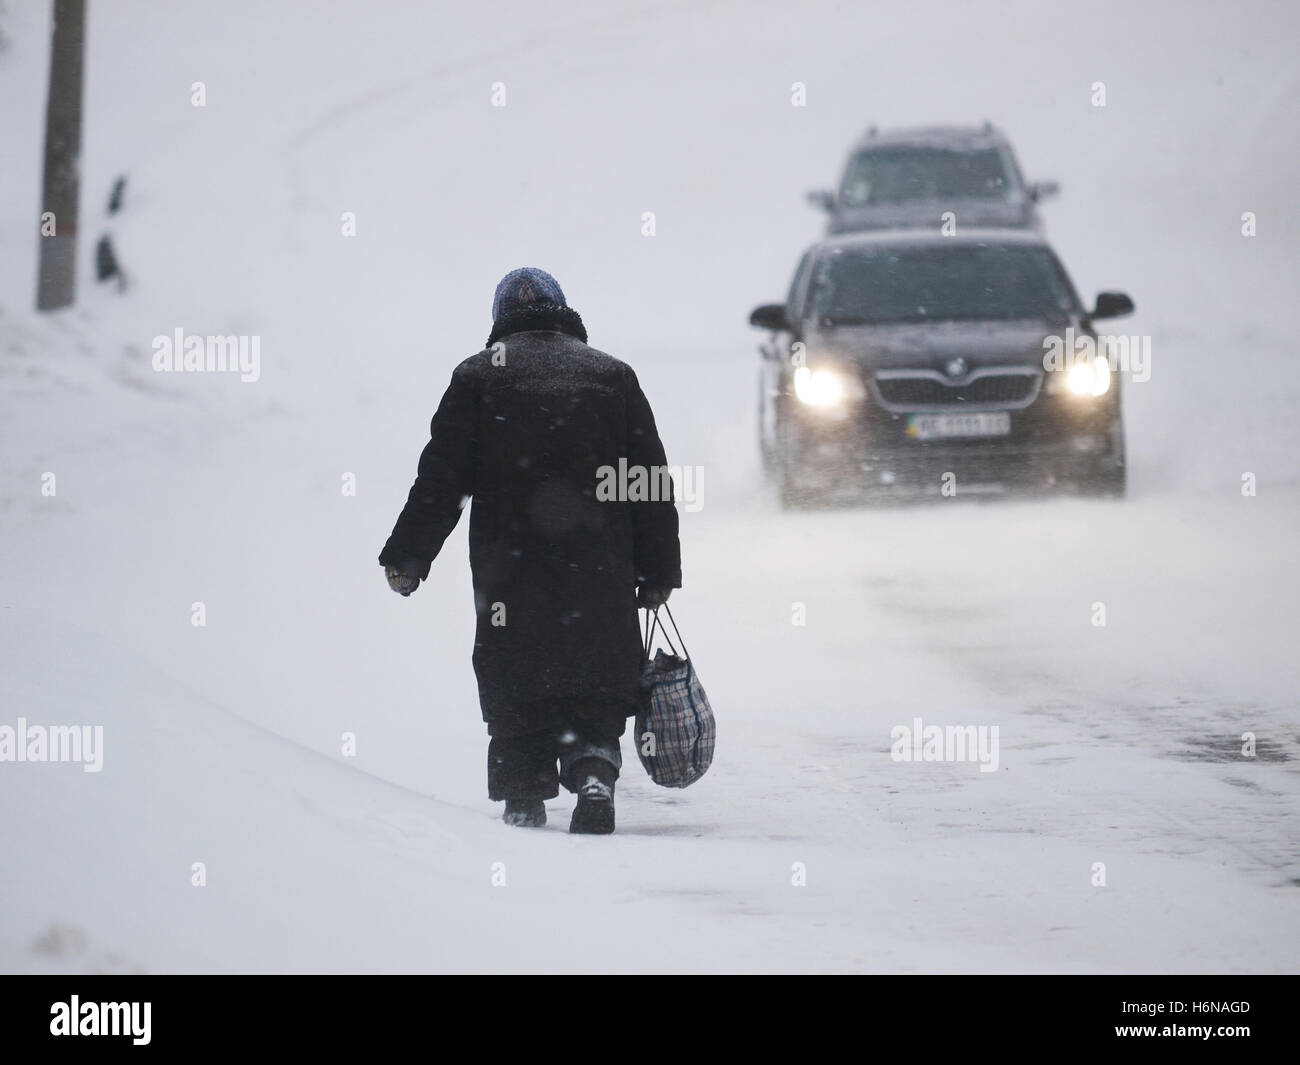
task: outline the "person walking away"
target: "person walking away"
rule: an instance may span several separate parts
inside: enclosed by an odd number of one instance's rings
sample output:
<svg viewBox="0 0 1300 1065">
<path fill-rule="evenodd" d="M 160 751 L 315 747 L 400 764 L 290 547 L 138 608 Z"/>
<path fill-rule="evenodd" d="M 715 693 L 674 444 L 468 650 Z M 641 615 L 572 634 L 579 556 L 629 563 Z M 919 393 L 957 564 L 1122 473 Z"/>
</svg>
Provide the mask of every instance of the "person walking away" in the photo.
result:
<svg viewBox="0 0 1300 1065">
<path fill-rule="evenodd" d="M 414 484 L 379 559 L 391 589 L 405 597 L 416 591 L 466 505 L 471 508 L 469 538 L 477 626 L 473 655 L 482 715 L 488 729 L 488 789 L 491 800 L 505 802 L 504 821 L 515 826 L 542 826 L 546 820 L 544 800 L 557 796 L 560 784 L 577 796 L 569 831 L 601 834 L 614 831 L 614 790 L 621 766 L 620 737 L 637 709 L 642 653 L 637 608 L 660 606 L 682 582 L 677 510 L 653 413 L 631 366 L 588 345 L 586 328 L 553 276 L 534 267 L 509 272 L 495 288 L 488 345 L 458 366 L 432 420 Z M 651 490 L 613 499 L 603 490 L 622 461 L 630 475 L 642 468 Z"/>
</svg>

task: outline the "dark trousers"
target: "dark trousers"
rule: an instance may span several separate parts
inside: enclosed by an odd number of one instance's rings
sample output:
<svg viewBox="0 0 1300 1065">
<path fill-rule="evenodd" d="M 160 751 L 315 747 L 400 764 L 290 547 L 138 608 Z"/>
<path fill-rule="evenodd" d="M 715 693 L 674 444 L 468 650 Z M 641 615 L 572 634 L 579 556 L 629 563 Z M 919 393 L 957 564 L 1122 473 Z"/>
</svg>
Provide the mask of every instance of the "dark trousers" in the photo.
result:
<svg viewBox="0 0 1300 1065">
<path fill-rule="evenodd" d="M 547 799 L 557 797 L 561 782 L 570 792 L 576 792 L 590 774 L 611 785 L 617 780 L 621 766 L 621 754 L 618 734 L 584 723 L 560 729 L 549 729 L 512 736 L 492 736 L 488 750 L 488 786 L 490 800 L 497 801 L 512 799 Z"/>
</svg>

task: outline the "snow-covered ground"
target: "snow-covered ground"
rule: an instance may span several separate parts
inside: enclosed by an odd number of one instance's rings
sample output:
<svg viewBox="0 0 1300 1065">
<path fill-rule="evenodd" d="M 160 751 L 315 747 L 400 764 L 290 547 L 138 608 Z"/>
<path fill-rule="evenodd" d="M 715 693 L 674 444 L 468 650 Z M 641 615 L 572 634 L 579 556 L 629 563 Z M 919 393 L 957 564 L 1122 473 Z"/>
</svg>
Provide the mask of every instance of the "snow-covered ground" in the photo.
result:
<svg viewBox="0 0 1300 1065">
<path fill-rule="evenodd" d="M 0 762 L 0 967 L 6 970 L 1049 971 L 1293 971 L 1300 967 L 1300 566 L 1300 390 L 1292 347 L 1299 171 L 1293 5 L 1031 3 L 536 5 L 119 2 L 89 5 L 80 304 L 45 320 L 32 312 L 48 21 L 45 3 L 6 4 L 0 71 L 0 723 L 103 725 L 104 768 Z M 1132 489 L 1128 500 L 968 501 L 785 514 L 760 476 L 754 445 L 755 304 L 782 296 L 798 252 L 820 229 L 801 192 L 829 182 L 861 127 L 991 118 L 1008 131 L 1030 178 L 1060 179 L 1064 195 L 1044 208 L 1050 235 L 1082 291 L 1126 289 L 1139 306 L 1126 331 L 1152 336 L 1152 377 L 1125 385 Z M 628 751 L 614 838 L 569 838 L 565 795 L 544 832 L 508 830 L 484 795 L 485 744 L 469 658 L 473 621 L 463 524 L 416 596 L 398 600 L 374 560 L 402 501 L 449 369 L 483 343 L 494 281 L 526 262 L 556 273 L 599 346 L 633 362 L 655 408 L 671 462 L 704 467 L 704 509 L 683 515 L 684 588 L 672 601 L 719 716 L 719 754 L 707 778 L 680 794 L 653 788 Z M 261 379 L 153 373 L 151 340 L 176 330 L 261 337 Z M 999 767 L 892 761 L 890 730 L 914 719 L 999 727 Z M 94 286 L 93 241 L 110 227 L 133 286 L 124 296 Z M 108 220 L 103 202 L 118 172 L 130 178 L 124 213 Z M 1258 236 L 1241 236 L 1241 212 L 1257 213 Z M 807 83 L 807 108 L 790 106 L 794 81 Z M 357 236 L 340 235 L 342 212 L 356 212 Z"/>
</svg>

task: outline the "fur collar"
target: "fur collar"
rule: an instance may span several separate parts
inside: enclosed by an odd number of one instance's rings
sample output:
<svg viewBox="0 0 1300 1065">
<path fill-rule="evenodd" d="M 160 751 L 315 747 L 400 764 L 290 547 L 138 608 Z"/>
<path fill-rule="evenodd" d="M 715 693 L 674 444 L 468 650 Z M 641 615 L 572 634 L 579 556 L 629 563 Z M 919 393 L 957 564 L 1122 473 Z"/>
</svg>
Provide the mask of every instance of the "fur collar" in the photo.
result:
<svg viewBox="0 0 1300 1065">
<path fill-rule="evenodd" d="M 494 324 L 486 345 L 490 347 L 503 337 L 523 331 L 559 331 L 586 343 L 587 333 L 578 311 L 548 302 L 540 302 L 521 306 L 500 316 Z"/>
</svg>

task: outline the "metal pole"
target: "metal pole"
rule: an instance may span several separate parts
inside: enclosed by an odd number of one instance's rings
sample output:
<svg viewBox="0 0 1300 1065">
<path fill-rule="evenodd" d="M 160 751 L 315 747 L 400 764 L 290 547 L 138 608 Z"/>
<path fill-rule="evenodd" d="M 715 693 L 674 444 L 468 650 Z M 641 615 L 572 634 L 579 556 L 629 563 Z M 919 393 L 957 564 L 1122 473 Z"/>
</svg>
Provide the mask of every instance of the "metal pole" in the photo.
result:
<svg viewBox="0 0 1300 1065">
<path fill-rule="evenodd" d="M 48 99 L 47 104 L 37 305 L 38 310 L 49 311 L 73 305 L 75 295 L 82 104 L 85 0 L 54 0 Z"/>
</svg>

